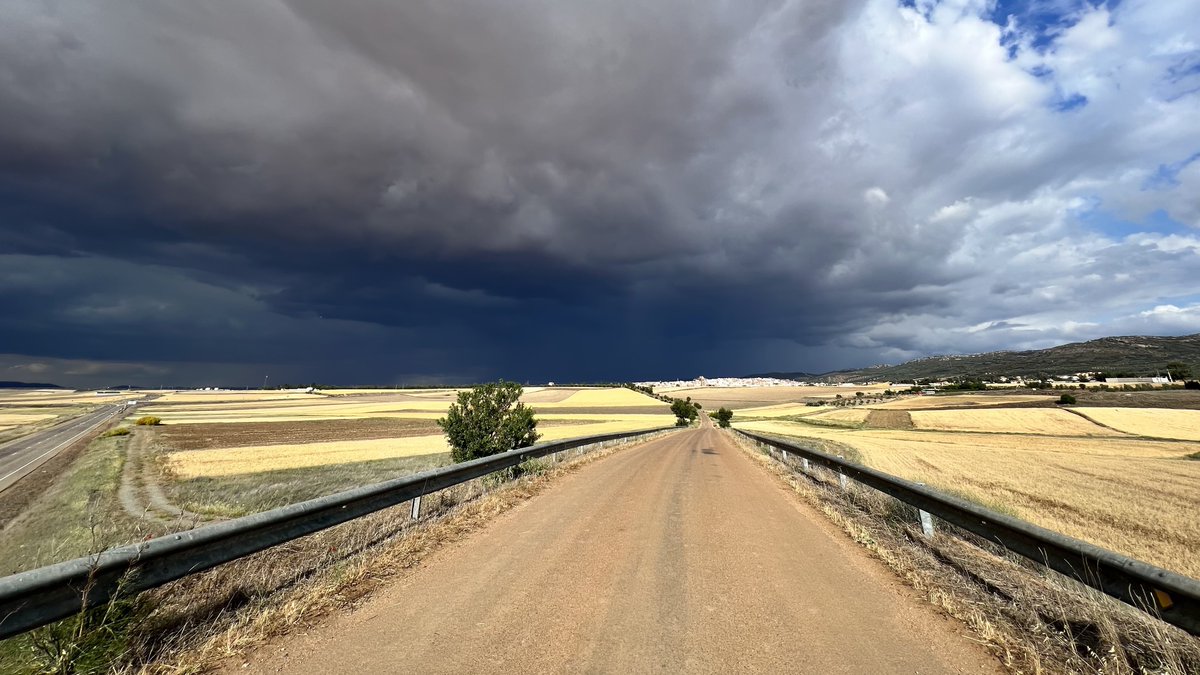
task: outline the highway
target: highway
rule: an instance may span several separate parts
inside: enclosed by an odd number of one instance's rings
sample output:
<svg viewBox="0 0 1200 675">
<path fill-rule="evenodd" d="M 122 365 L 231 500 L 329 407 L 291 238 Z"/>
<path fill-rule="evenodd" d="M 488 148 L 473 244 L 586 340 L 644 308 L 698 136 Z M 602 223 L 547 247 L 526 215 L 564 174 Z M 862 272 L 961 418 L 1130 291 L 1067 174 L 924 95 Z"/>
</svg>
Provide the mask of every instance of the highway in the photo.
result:
<svg viewBox="0 0 1200 675">
<path fill-rule="evenodd" d="M 121 414 L 125 409 L 123 405 L 109 404 L 91 412 L 41 431 L 8 442 L 0 446 L 0 492 L 9 488 L 57 454 L 78 441 L 84 440 L 101 427 L 104 423 Z"/>
</svg>

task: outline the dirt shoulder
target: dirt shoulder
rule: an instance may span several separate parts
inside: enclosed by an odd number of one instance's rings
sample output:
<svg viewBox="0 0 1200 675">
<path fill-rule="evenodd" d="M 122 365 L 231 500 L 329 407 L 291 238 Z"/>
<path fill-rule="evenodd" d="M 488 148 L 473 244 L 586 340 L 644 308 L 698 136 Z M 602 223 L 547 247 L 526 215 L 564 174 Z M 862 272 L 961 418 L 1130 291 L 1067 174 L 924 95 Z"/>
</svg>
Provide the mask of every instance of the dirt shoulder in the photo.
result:
<svg viewBox="0 0 1200 675">
<path fill-rule="evenodd" d="M 704 428 L 670 435 L 582 468 L 458 545 L 435 554 L 414 573 L 374 596 L 352 613 L 339 614 L 304 635 L 292 635 L 240 662 L 228 664 L 228 672 L 382 672 L 417 663 L 426 672 L 648 671 L 717 672 L 740 671 L 982 673 L 999 672 L 999 663 L 964 635 L 962 625 L 943 617 L 811 508 L 790 496 L 720 432 Z"/>
</svg>

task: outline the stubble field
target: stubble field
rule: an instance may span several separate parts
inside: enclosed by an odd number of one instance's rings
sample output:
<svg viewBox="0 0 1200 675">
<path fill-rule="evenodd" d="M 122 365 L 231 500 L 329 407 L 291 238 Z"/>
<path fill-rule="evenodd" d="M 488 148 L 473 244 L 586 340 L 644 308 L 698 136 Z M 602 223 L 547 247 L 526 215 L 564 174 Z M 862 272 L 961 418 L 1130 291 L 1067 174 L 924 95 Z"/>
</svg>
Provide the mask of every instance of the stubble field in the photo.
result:
<svg viewBox="0 0 1200 675">
<path fill-rule="evenodd" d="M 1136 408 L 1138 409 L 1089 407 L 1078 410 L 1080 415 L 1115 430 L 1129 434 L 1172 439 L 1200 441 L 1200 410 L 1160 409 Z"/>
<path fill-rule="evenodd" d="M 865 396 L 878 394 L 890 388 L 890 384 L 863 384 L 859 385 L 829 386 L 727 387 L 710 387 L 683 389 L 665 389 L 661 392 L 676 398 L 690 398 L 701 403 L 706 409 L 713 410 L 723 406 L 734 410 L 752 408 L 760 408 L 785 404 L 800 404 L 812 400 L 831 400 L 840 395 L 845 398 L 853 398 L 856 392 L 863 392 Z"/>
<path fill-rule="evenodd" d="M 336 395 L 271 392 L 182 392 L 161 398 L 141 408 L 129 420 L 145 414 L 161 418 L 162 426 L 134 431 L 146 440 L 164 493 L 180 509 L 213 517 L 239 515 L 443 465 L 449 462 L 449 449 L 436 420 L 444 415 L 456 397 L 456 390 L 335 390 Z M 665 403 L 625 388 L 529 388 L 521 399 L 536 410 L 542 441 L 668 426 L 674 421 Z"/>
<path fill-rule="evenodd" d="M 155 397 L 138 406 L 122 421 L 130 435 L 96 439 L 50 488 L 0 531 L 0 573 L 9 573 L 86 554 L 108 547 L 221 519 L 240 516 L 449 464 L 448 446 L 436 421 L 456 398 L 456 390 L 336 390 L 336 394 L 268 391 L 210 391 L 144 392 Z M 666 403 L 624 388 L 528 388 L 523 400 L 536 409 L 542 441 L 669 426 L 675 421 Z M 96 394 L 0 392 L 0 428 L 17 423 L 51 423 L 58 414 L 82 411 L 81 401 L 96 403 Z M 132 423 L 145 414 L 161 418 L 161 426 L 137 426 Z"/>
<path fill-rule="evenodd" d="M 80 393 L 68 390 L 46 390 L 0 389 L 0 442 L 15 439 L 87 411 L 97 405 L 112 402 L 92 393 Z"/>
<path fill-rule="evenodd" d="M 1194 397 L 1194 409 L 1181 409 L 1177 391 L 1171 409 L 1082 407 L 1076 408 L 1034 407 L 1048 397 L 1035 395 L 936 395 L 774 419 L 734 419 L 735 428 L 806 439 L 815 449 L 842 455 L 888 473 L 927 484 L 1057 531 L 1200 579 L 1200 480 L 1200 414 L 1200 395 Z M 1152 406 L 1149 391 L 1136 403 Z"/>
</svg>

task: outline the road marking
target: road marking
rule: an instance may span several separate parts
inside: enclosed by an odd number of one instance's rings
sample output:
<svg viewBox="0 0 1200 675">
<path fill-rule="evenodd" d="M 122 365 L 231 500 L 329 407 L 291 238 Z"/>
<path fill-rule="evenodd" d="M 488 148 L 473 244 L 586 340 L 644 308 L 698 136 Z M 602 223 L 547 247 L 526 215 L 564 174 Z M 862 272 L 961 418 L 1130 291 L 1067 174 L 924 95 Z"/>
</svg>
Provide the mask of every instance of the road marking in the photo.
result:
<svg viewBox="0 0 1200 675">
<path fill-rule="evenodd" d="M 24 464 L 13 471 L 3 476 L 0 476 L 0 486 L 9 478 L 45 457 L 57 451 L 61 448 L 75 441 L 112 417 L 117 411 L 110 411 L 108 415 L 103 416 L 99 421 L 89 426 L 83 431 L 64 442 Z M 12 485 L 0 487 L 1 492 Z"/>
</svg>

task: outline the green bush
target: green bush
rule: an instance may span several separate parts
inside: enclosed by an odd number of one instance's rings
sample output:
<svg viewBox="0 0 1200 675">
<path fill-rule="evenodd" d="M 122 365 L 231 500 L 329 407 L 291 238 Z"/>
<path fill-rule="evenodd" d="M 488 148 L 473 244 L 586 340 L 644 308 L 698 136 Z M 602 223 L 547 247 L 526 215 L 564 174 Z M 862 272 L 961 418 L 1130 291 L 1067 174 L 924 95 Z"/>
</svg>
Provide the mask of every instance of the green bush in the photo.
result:
<svg viewBox="0 0 1200 675">
<path fill-rule="evenodd" d="M 128 435 L 131 433 L 130 429 L 123 427 L 119 427 L 107 431 L 101 435 L 102 438 L 106 438 L 124 436 Z"/>
<path fill-rule="evenodd" d="M 534 416 L 534 410 L 518 402 L 523 389 L 518 383 L 501 381 L 482 385 L 458 393 L 457 402 L 451 405 L 446 417 L 437 420 L 437 424 L 442 428 L 451 447 L 452 460 L 457 463 L 533 445 L 541 435 L 536 432 L 537 421 Z"/>
<path fill-rule="evenodd" d="M 733 415 L 733 411 L 724 407 L 720 407 L 716 414 L 716 417 L 719 427 L 724 428 L 729 428 Z"/>
<path fill-rule="evenodd" d="M 692 421 L 696 420 L 699 415 L 698 407 L 692 402 L 689 396 L 688 400 L 678 399 L 673 400 L 671 406 L 671 411 L 677 418 L 676 426 L 686 426 Z"/>
<path fill-rule="evenodd" d="M 1189 390 L 1200 390 L 1200 381 L 1192 380 L 1185 382 L 1184 389 Z"/>
<path fill-rule="evenodd" d="M 154 416 L 143 416 L 136 420 L 136 425 L 145 426 L 153 426 L 162 424 L 161 418 Z"/>
<path fill-rule="evenodd" d="M 1072 405 L 1076 403 L 1076 397 L 1071 394 L 1062 394 L 1059 399 L 1058 402 L 1059 405 Z"/>
</svg>

